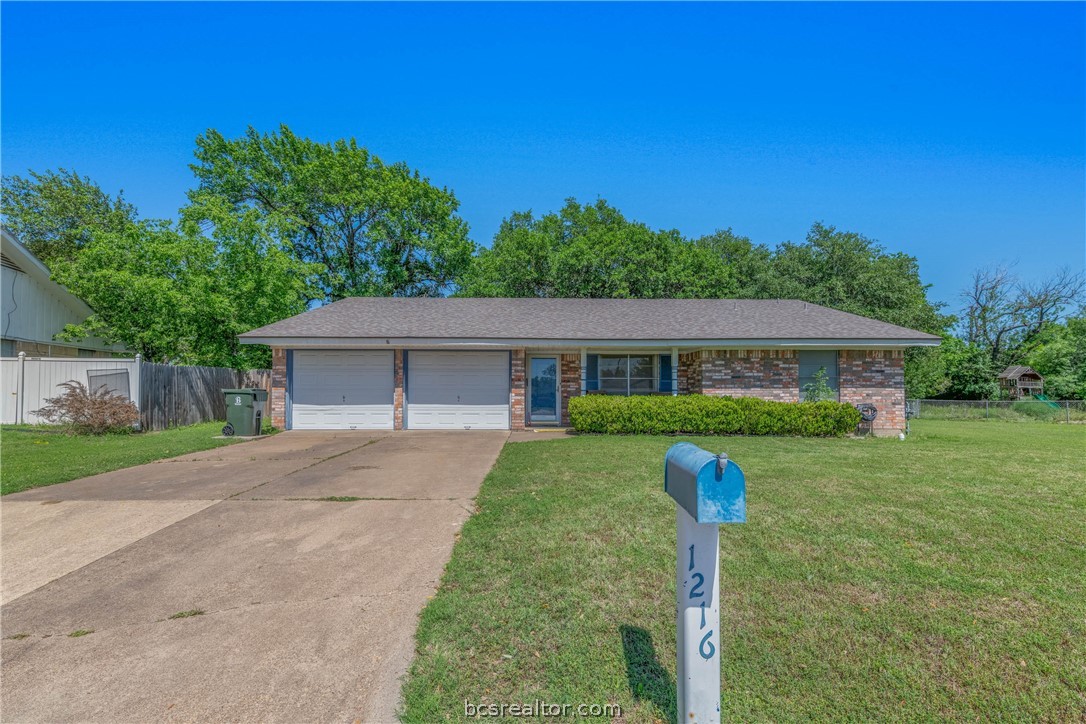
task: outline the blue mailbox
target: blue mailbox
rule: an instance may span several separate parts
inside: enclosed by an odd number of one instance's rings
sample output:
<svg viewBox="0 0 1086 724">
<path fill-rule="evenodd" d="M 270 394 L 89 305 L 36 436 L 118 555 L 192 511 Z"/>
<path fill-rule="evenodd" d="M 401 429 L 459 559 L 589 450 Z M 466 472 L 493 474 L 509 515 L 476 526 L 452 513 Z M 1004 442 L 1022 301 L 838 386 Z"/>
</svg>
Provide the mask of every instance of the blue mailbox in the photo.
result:
<svg viewBox="0 0 1086 724">
<path fill-rule="evenodd" d="M 698 524 L 713 523 L 743 523 L 746 519 L 745 496 L 745 477 L 739 466 L 724 455 L 714 455 L 691 443 L 677 443 L 668 450 L 665 459 L 664 489 Z"/>
<path fill-rule="evenodd" d="M 677 443 L 669 449 L 665 457 L 664 490 L 676 501 L 676 620 L 677 642 L 676 692 L 678 721 L 694 724 L 720 724 L 720 595 L 719 524 L 746 522 L 745 477 L 740 468 L 723 454 L 715 455 L 689 443 Z"/>
</svg>

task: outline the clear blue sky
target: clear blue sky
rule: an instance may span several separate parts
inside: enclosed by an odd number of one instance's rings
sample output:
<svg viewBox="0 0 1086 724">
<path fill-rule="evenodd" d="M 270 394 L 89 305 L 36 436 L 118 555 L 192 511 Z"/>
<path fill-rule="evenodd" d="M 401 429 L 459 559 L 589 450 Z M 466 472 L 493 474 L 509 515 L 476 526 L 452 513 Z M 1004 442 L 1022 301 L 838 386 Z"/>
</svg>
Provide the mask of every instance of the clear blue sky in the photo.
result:
<svg viewBox="0 0 1086 724">
<path fill-rule="evenodd" d="M 935 299 L 953 302 L 974 266 L 1018 259 L 1021 276 L 1034 279 L 1063 264 L 1082 269 L 1086 252 L 1086 5 L 1076 4 L 482 4 L 2 4 L 2 165 L 5 175 L 64 166 L 89 175 L 111 192 L 122 188 L 145 217 L 172 217 L 184 202 L 194 138 L 209 127 L 237 135 L 249 124 L 269 131 L 281 123 L 319 140 L 353 136 L 387 161 L 403 160 L 457 193 L 475 240 L 488 245 L 501 219 L 514 210 L 553 211 L 570 195 L 587 202 L 601 196 L 638 221 L 694 236 L 727 226 L 762 243 L 801 240 L 815 219 L 856 231 L 918 257 Z"/>
</svg>

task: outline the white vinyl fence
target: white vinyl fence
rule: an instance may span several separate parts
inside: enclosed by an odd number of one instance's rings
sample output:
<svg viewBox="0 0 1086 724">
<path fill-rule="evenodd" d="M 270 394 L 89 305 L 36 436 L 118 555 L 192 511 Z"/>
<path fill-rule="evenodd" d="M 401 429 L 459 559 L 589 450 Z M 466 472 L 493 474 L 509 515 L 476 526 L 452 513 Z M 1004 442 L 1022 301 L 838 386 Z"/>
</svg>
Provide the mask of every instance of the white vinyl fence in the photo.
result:
<svg viewBox="0 0 1086 724">
<path fill-rule="evenodd" d="M 0 358 L 0 397 L 0 424 L 36 424 L 44 422 L 34 413 L 46 405 L 45 400 L 63 393 L 59 385 L 69 381 L 77 381 L 92 389 L 105 385 L 110 391 L 127 397 L 135 403 L 141 414 L 141 428 L 153 430 L 226 418 L 221 388 L 260 387 L 267 389 L 270 384 L 270 372 L 266 370 L 240 371 L 225 368 L 162 365 L 143 362 L 138 354 L 134 359 L 115 358 L 40 358 L 21 355 L 16 358 Z"/>
<path fill-rule="evenodd" d="M 37 424 L 43 421 L 34 412 L 45 406 L 47 398 L 55 397 L 64 391 L 57 386 L 68 381 L 79 381 L 91 390 L 105 384 L 111 391 L 134 400 L 139 400 L 139 359 L 83 358 L 33 358 L 21 357 L 0 359 L 0 376 L 3 392 L 1 423 L 8 424 L 16 423 Z"/>
</svg>

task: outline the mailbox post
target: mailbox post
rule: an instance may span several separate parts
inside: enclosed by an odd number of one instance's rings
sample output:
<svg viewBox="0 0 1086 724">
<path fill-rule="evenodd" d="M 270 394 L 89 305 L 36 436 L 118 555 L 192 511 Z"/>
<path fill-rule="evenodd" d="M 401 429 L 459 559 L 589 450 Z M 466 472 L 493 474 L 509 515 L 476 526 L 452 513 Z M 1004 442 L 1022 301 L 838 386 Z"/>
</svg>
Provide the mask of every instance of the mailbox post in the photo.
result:
<svg viewBox="0 0 1086 724">
<path fill-rule="evenodd" d="M 745 478 L 740 468 L 725 455 L 714 455 L 690 443 L 678 443 L 668 450 L 665 461 L 665 490 L 677 503 L 677 533 L 676 580 L 677 602 L 677 648 L 678 656 L 676 676 L 678 722 L 720 723 L 720 690 L 719 523 L 745 523 Z"/>
</svg>

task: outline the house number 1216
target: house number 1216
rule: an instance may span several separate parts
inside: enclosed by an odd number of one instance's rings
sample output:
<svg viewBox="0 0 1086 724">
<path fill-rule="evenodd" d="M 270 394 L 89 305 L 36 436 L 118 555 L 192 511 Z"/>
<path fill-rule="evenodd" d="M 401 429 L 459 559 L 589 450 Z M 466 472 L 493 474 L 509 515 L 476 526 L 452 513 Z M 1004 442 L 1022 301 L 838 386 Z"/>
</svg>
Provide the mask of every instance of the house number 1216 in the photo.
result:
<svg viewBox="0 0 1086 724">
<path fill-rule="evenodd" d="M 690 544 L 689 549 L 690 556 L 688 569 L 691 573 L 691 579 L 695 584 L 691 586 L 688 596 L 689 600 L 701 599 L 700 604 L 701 617 L 700 624 L 700 630 L 705 632 L 699 644 L 699 653 L 704 660 L 710 660 L 715 653 L 715 648 L 711 640 L 713 633 L 712 629 L 705 631 L 707 625 L 705 609 L 706 603 L 704 599 L 705 594 L 703 590 L 705 578 L 702 573 L 694 571 L 695 565 L 695 544 Z"/>
</svg>

